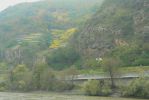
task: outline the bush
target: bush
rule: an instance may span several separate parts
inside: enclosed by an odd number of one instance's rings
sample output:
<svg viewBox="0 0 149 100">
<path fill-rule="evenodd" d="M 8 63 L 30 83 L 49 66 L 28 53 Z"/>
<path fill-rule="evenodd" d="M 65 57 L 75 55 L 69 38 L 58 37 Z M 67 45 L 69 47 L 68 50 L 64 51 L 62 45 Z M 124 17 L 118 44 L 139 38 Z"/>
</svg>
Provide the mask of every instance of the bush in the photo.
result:
<svg viewBox="0 0 149 100">
<path fill-rule="evenodd" d="M 38 83 L 40 83 L 40 89 L 48 91 L 48 90 L 52 90 L 53 89 L 53 85 L 55 85 L 56 77 L 54 71 L 52 69 L 47 69 L 40 74 L 40 81 L 39 80 L 37 80 Z M 38 78 L 37 79 L 38 79 Z"/>
<path fill-rule="evenodd" d="M 128 96 L 133 97 L 148 98 L 149 98 L 149 81 L 144 78 L 138 78 L 140 79 L 136 79 L 131 82 L 128 86 L 123 86 L 121 92 L 122 90 L 122 96 L 125 96 L 130 97 Z"/>
<path fill-rule="evenodd" d="M 1 82 L 3 83 L 0 83 L 0 91 L 2 92 L 7 90 L 7 84 L 5 82 Z"/>
<path fill-rule="evenodd" d="M 58 80 L 54 82 L 56 83 L 53 85 L 53 90 L 51 91 L 56 91 L 60 92 L 64 91 L 71 90 L 76 86 L 70 83 L 65 81 Z"/>
<path fill-rule="evenodd" d="M 10 82 L 10 87 L 8 87 L 12 90 L 26 91 L 30 88 L 27 88 L 30 86 L 31 78 L 32 74 L 31 73 L 27 67 L 28 66 L 23 65 L 19 65 L 15 67 L 12 71 L 9 76 Z"/>
<path fill-rule="evenodd" d="M 142 59 L 144 58 L 140 58 L 136 60 L 135 60 L 133 64 L 135 66 L 141 65 L 144 66 L 148 66 L 149 64 L 149 59 L 146 58 Z"/>
<path fill-rule="evenodd" d="M 95 80 L 90 80 L 86 82 L 83 84 L 83 91 L 86 95 L 95 96 L 100 96 L 98 95 L 102 96 L 105 96 L 110 95 L 112 91 L 109 85 L 105 84 L 104 85 L 101 81 Z"/>
<path fill-rule="evenodd" d="M 22 80 L 21 79 L 18 83 L 18 89 L 21 90 L 25 90 L 26 88 L 26 82 Z"/>
</svg>

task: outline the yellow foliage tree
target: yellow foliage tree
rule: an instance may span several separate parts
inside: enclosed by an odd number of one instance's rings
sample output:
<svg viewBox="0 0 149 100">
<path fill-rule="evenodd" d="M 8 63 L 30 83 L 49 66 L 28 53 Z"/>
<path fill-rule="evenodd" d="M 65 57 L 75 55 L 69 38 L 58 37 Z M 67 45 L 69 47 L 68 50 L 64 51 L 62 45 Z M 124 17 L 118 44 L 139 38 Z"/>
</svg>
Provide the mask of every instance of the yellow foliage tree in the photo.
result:
<svg viewBox="0 0 149 100">
<path fill-rule="evenodd" d="M 50 48 L 54 48 L 52 49 L 60 47 L 65 46 L 67 42 L 69 39 L 73 34 L 74 33 L 76 32 L 76 28 L 71 28 L 69 29 L 68 29 L 63 32 L 62 33 L 63 29 L 62 31 L 57 31 L 59 30 L 52 31 L 53 38 L 54 37 L 56 37 L 52 42 L 50 46 Z"/>
</svg>

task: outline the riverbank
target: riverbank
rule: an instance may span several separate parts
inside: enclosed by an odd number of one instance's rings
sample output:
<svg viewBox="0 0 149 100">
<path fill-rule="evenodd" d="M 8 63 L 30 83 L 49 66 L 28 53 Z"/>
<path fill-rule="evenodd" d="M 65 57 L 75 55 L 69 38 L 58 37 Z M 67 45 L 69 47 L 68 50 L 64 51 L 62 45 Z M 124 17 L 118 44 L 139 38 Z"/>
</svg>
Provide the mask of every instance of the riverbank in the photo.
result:
<svg viewBox="0 0 149 100">
<path fill-rule="evenodd" d="M 35 92 L 24 93 L 6 92 L 0 92 L 0 100 L 147 100 L 145 99 L 141 99 L 127 98 L 111 97 L 106 97 L 90 96 L 74 95 L 72 95 L 68 94 L 70 95 L 63 93 L 55 93 L 47 92 L 37 91 Z"/>
</svg>

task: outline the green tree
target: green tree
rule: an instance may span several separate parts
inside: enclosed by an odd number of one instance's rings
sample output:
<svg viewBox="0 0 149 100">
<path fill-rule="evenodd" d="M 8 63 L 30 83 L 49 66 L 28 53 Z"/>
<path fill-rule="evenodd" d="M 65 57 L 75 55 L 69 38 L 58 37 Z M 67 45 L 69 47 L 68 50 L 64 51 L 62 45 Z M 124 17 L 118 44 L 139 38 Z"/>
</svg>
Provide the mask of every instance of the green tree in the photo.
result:
<svg viewBox="0 0 149 100">
<path fill-rule="evenodd" d="M 32 80 L 32 84 L 34 89 L 41 89 L 42 85 L 41 83 L 42 79 L 42 76 L 45 71 L 48 70 L 48 65 L 44 63 L 40 63 L 40 62 L 36 64 L 35 65 L 33 68 L 33 74 L 32 78 L 33 76 Z"/>
<path fill-rule="evenodd" d="M 41 89 L 43 90 L 50 91 L 48 90 L 52 90 L 55 88 L 53 88 L 55 84 L 56 86 L 56 77 L 55 72 L 51 69 L 47 69 L 42 72 L 44 73 L 42 73 L 40 78 L 41 78 L 39 82 L 40 82 L 41 86 Z"/>
<path fill-rule="evenodd" d="M 28 90 L 28 86 L 30 85 L 31 79 L 31 73 L 27 67 L 28 66 L 23 65 L 19 65 L 17 66 L 11 71 L 10 76 L 10 83 L 11 89 L 20 90 L 24 91 Z"/>
<path fill-rule="evenodd" d="M 56 49 L 51 52 L 49 52 L 49 54 L 47 56 L 47 61 L 48 65 L 52 67 L 54 69 L 59 70 L 63 69 L 68 68 L 73 65 L 79 60 L 80 60 L 80 56 L 73 48 L 66 47 L 62 48 Z"/>
<path fill-rule="evenodd" d="M 64 80 L 69 79 L 70 82 L 71 80 L 71 85 L 73 89 L 74 84 L 74 80 L 77 76 L 79 73 L 79 72 L 75 66 L 71 66 L 71 67 L 63 71 L 63 76 Z"/>
<path fill-rule="evenodd" d="M 83 88 L 82 88 L 84 93 L 87 95 L 96 96 L 100 96 L 98 95 L 102 96 L 106 96 L 110 94 L 111 94 L 112 91 L 109 85 L 107 84 L 106 83 L 108 82 L 104 83 L 103 82 L 103 81 L 94 80 L 90 80 L 88 81 L 83 84 Z"/>
<path fill-rule="evenodd" d="M 141 78 L 143 77 L 136 79 L 135 79 L 131 82 L 127 85 L 129 86 L 124 86 L 121 88 L 122 96 L 127 96 L 128 97 L 129 96 L 134 97 L 149 98 L 149 81 L 145 78 Z"/>
<path fill-rule="evenodd" d="M 121 64 L 119 59 L 111 58 L 106 58 L 102 60 L 101 64 L 105 72 L 107 72 L 109 74 L 111 82 L 111 87 L 114 88 L 116 87 L 115 83 L 115 79 L 119 72 L 119 68 Z"/>
</svg>

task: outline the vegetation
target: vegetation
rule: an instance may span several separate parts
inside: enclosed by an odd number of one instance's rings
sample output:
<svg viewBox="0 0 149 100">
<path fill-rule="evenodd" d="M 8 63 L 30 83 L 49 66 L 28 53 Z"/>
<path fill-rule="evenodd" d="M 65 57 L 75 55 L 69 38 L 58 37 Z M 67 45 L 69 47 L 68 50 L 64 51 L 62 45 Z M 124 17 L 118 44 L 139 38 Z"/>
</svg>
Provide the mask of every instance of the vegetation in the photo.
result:
<svg viewBox="0 0 149 100">
<path fill-rule="evenodd" d="M 97 12 L 91 19 L 87 21 L 87 22 L 74 36 L 73 44 L 76 49 L 78 50 L 85 60 L 92 59 L 113 57 L 121 60 L 123 64 L 122 68 L 123 67 L 128 66 L 148 66 L 149 51 L 148 48 L 148 27 L 148 23 L 145 23 L 148 19 L 146 15 L 148 7 L 143 5 L 149 1 L 143 0 L 136 2 L 136 0 L 124 0 L 126 1 L 118 0 L 105 0 L 105 1 Z"/>
<path fill-rule="evenodd" d="M 112 91 L 109 84 L 108 84 L 103 81 L 94 80 L 90 80 L 88 81 L 83 84 L 83 90 L 86 95 L 95 96 L 107 96 L 112 93 Z"/>
<path fill-rule="evenodd" d="M 31 73 L 30 73 L 28 68 L 24 65 L 19 65 L 15 67 L 10 74 L 9 79 L 10 77 L 10 89 L 15 90 L 20 90 L 24 91 L 28 90 L 28 87 L 31 81 Z"/>
<path fill-rule="evenodd" d="M 108 58 L 108 59 L 101 60 L 103 61 L 101 62 L 103 67 L 106 73 L 107 72 L 109 74 L 111 81 L 111 87 L 114 88 L 116 87 L 114 79 L 118 74 L 119 72 L 119 68 L 118 68 L 120 65 L 120 61 L 117 59 L 112 58 Z"/>
<path fill-rule="evenodd" d="M 67 1 L 55 0 L 46 0 L 35 3 L 17 5 L 0 12 L 0 75 L 1 73 L 0 82 L 0 91 L 12 90 L 13 91 L 36 91 L 40 90 L 47 91 L 65 91 L 74 89 L 76 85 L 74 81 L 78 74 L 90 74 L 107 75 L 110 77 L 110 81 L 100 80 L 102 81 L 94 80 L 90 80 L 84 83 L 82 87 L 84 94 L 94 96 L 108 96 L 114 92 L 112 91 L 117 89 L 115 79 L 118 75 L 128 73 L 141 73 L 149 70 L 149 37 L 148 8 L 149 1 L 145 0 L 71 0 Z M 147 79 L 143 78 L 140 78 L 133 81 L 127 86 L 122 87 L 122 96 L 148 98 L 149 92 L 149 83 Z M 103 3 L 99 8 L 96 5 Z"/>
<path fill-rule="evenodd" d="M 142 43 L 144 46 L 145 47 L 139 46 L 135 46 L 135 44 L 132 45 L 134 46 L 128 46 L 118 47 L 112 51 L 112 55 L 116 55 L 118 58 L 122 60 L 124 65 L 122 66 L 145 66 L 149 65 L 148 62 L 149 62 L 148 60 L 148 56 L 149 52 L 148 54 L 148 48 L 147 50 L 148 46 L 146 44 Z"/>
<path fill-rule="evenodd" d="M 29 3 L 18 4 L 18 5 L 8 8 L 0 13 L 0 22 L 1 20 L 0 27 L 0 61 L 8 63 L 9 66 L 15 66 L 22 63 L 30 67 L 31 67 L 37 62 L 39 62 L 36 60 L 41 60 L 43 57 L 42 53 L 45 52 L 49 51 L 49 49 L 54 49 L 60 47 L 64 47 L 68 44 L 69 40 L 79 27 L 83 25 L 83 24 L 96 10 L 96 4 L 101 4 L 101 1 L 95 0 L 89 1 L 91 0 L 85 0 L 87 1 L 81 0 L 82 1 L 76 0 L 63 1 L 55 0 L 44 0 L 44 1 Z M 79 4 L 79 9 L 78 7 Z"/>
<path fill-rule="evenodd" d="M 50 48 L 54 49 L 57 48 L 61 47 L 65 47 L 67 42 L 72 35 L 73 34 L 77 31 L 76 30 L 77 29 L 73 28 L 67 30 L 63 33 L 60 33 L 63 31 L 59 30 L 60 31 L 56 30 L 54 32 L 54 29 L 52 34 L 57 37 L 57 38 L 53 40 L 50 46 Z"/>
<path fill-rule="evenodd" d="M 117 68 L 120 70 L 116 72 L 119 74 L 120 72 L 122 74 L 135 73 L 142 73 L 149 70 L 149 66 L 127 66 L 125 67 L 121 67 Z M 94 75 L 94 74 L 98 75 L 102 75 L 108 73 L 106 72 L 105 71 L 103 67 L 98 67 L 100 68 L 95 68 L 91 69 L 93 68 L 87 69 L 85 69 L 79 70 L 80 74 L 87 74 Z"/>
<path fill-rule="evenodd" d="M 24 65 L 17 65 L 17 66 L 13 68 L 9 74 L 9 76 L 5 79 L 8 80 L 1 83 L 0 84 L 0 91 L 12 90 L 15 91 L 33 91 L 37 90 L 52 91 L 62 91 L 71 90 L 75 87 L 75 83 L 74 85 L 73 80 L 78 73 L 77 69 L 74 68 L 76 67 L 72 67 L 62 71 L 55 71 L 48 67 L 47 64 L 42 63 L 38 63 L 33 67 L 34 68 L 30 70 Z"/>
<path fill-rule="evenodd" d="M 123 96 L 132 97 L 148 98 L 149 98 L 149 81 L 147 80 L 145 79 L 147 78 L 140 78 L 138 79 L 133 80 L 128 86 L 126 86 L 122 87 L 122 94 Z"/>
<path fill-rule="evenodd" d="M 55 69 L 60 70 L 71 67 L 73 64 L 74 66 L 76 62 L 77 63 L 81 58 L 77 51 L 75 51 L 75 49 L 67 47 L 63 47 L 65 48 L 59 48 L 55 50 L 51 51 L 50 52 L 47 56 L 46 54 L 47 57 L 46 57 L 48 65 Z"/>
</svg>

